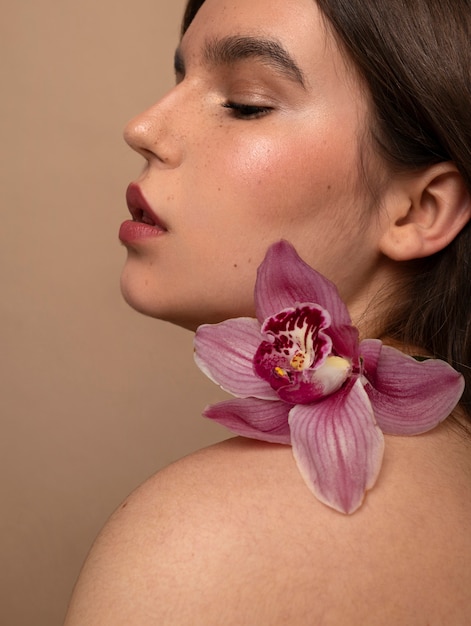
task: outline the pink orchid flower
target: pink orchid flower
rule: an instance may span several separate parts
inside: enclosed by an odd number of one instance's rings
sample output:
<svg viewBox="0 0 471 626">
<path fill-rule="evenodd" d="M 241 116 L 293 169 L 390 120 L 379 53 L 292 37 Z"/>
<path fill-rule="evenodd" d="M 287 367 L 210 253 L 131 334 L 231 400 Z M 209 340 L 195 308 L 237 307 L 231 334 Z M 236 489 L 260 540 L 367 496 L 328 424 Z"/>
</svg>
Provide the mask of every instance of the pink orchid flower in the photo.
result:
<svg viewBox="0 0 471 626">
<path fill-rule="evenodd" d="M 450 414 L 460 399 L 464 386 L 463 377 L 444 361 L 432 359 L 421 362 L 375 339 L 359 340 L 358 331 L 352 324 L 349 314 L 334 285 L 304 262 L 289 243 L 282 241 L 271 246 L 258 272 L 255 290 L 256 318 L 231 319 L 218 324 L 199 326 L 195 339 L 195 361 L 206 375 L 237 398 L 208 407 L 203 415 L 224 425 L 236 434 L 275 443 L 291 444 L 295 460 L 306 483 L 320 501 L 343 513 L 352 513 L 362 504 L 366 491 L 374 485 L 381 467 L 384 447 L 383 433 L 398 435 L 415 435 L 433 429 Z"/>
</svg>

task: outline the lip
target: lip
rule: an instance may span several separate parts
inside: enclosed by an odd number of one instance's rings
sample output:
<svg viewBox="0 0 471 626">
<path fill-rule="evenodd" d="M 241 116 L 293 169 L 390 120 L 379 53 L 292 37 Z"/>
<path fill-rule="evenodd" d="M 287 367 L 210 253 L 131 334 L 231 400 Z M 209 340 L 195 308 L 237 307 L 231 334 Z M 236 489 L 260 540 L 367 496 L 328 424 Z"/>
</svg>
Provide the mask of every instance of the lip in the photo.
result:
<svg viewBox="0 0 471 626">
<path fill-rule="evenodd" d="M 125 244 L 134 242 L 140 240 L 160 236 L 167 232 L 167 228 L 153 210 L 145 198 L 141 189 L 136 183 L 131 183 L 128 187 L 126 193 L 126 200 L 129 211 L 133 219 L 124 221 L 119 230 L 119 239 Z"/>
</svg>

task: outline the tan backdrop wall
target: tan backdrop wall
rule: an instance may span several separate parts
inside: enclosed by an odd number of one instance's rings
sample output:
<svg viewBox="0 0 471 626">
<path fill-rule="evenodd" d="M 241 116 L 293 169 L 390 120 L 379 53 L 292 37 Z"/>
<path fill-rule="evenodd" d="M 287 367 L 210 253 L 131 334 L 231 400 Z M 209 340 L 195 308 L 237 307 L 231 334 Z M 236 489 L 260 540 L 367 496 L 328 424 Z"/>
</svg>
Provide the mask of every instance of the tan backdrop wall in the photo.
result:
<svg viewBox="0 0 471 626">
<path fill-rule="evenodd" d="M 172 60 L 184 0 L 7 0 L 3 2 L 0 36 L 2 50 L 1 141 L 1 198 L 0 409 L 1 413 L 0 624 L 7 626 L 60 626 L 72 586 L 90 543 L 112 510 L 135 486 L 160 467 L 193 450 L 228 436 L 225 431 L 199 417 L 203 405 L 221 398 L 222 394 L 198 372 L 192 361 L 192 334 L 137 314 L 124 305 L 119 292 L 119 274 L 125 255 L 117 240 L 118 225 L 127 214 L 123 191 L 142 165 L 120 139 L 125 121 L 157 98 L 173 81 Z"/>
</svg>

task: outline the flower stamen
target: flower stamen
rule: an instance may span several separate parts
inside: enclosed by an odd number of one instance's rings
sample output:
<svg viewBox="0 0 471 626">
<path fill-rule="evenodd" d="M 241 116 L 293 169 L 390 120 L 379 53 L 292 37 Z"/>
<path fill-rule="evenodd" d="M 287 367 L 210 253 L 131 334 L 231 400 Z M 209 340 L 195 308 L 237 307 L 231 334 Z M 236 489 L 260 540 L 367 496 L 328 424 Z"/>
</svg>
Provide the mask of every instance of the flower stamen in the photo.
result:
<svg viewBox="0 0 471 626">
<path fill-rule="evenodd" d="M 291 367 L 296 370 L 298 371 L 302 371 L 304 369 L 304 365 L 306 361 L 306 354 L 300 351 L 298 351 L 293 357 L 290 362 Z"/>
<path fill-rule="evenodd" d="M 275 375 L 276 376 L 283 379 L 290 379 L 289 375 L 287 371 L 280 367 L 275 367 L 273 371 Z"/>
</svg>

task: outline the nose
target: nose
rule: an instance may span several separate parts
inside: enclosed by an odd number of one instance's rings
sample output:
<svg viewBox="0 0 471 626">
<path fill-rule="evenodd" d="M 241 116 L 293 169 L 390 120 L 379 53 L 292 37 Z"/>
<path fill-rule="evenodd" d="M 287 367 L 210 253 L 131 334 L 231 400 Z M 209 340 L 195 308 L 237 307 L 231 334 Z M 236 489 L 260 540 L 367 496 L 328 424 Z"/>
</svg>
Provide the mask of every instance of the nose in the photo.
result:
<svg viewBox="0 0 471 626">
<path fill-rule="evenodd" d="M 172 168 L 178 167 L 181 162 L 183 154 L 183 134 L 177 126 L 175 118 L 178 111 L 176 102 L 172 101 L 172 91 L 148 109 L 129 121 L 124 130 L 124 139 L 132 149 L 141 154 L 150 164 L 155 163 L 161 166 Z"/>
</svg>

